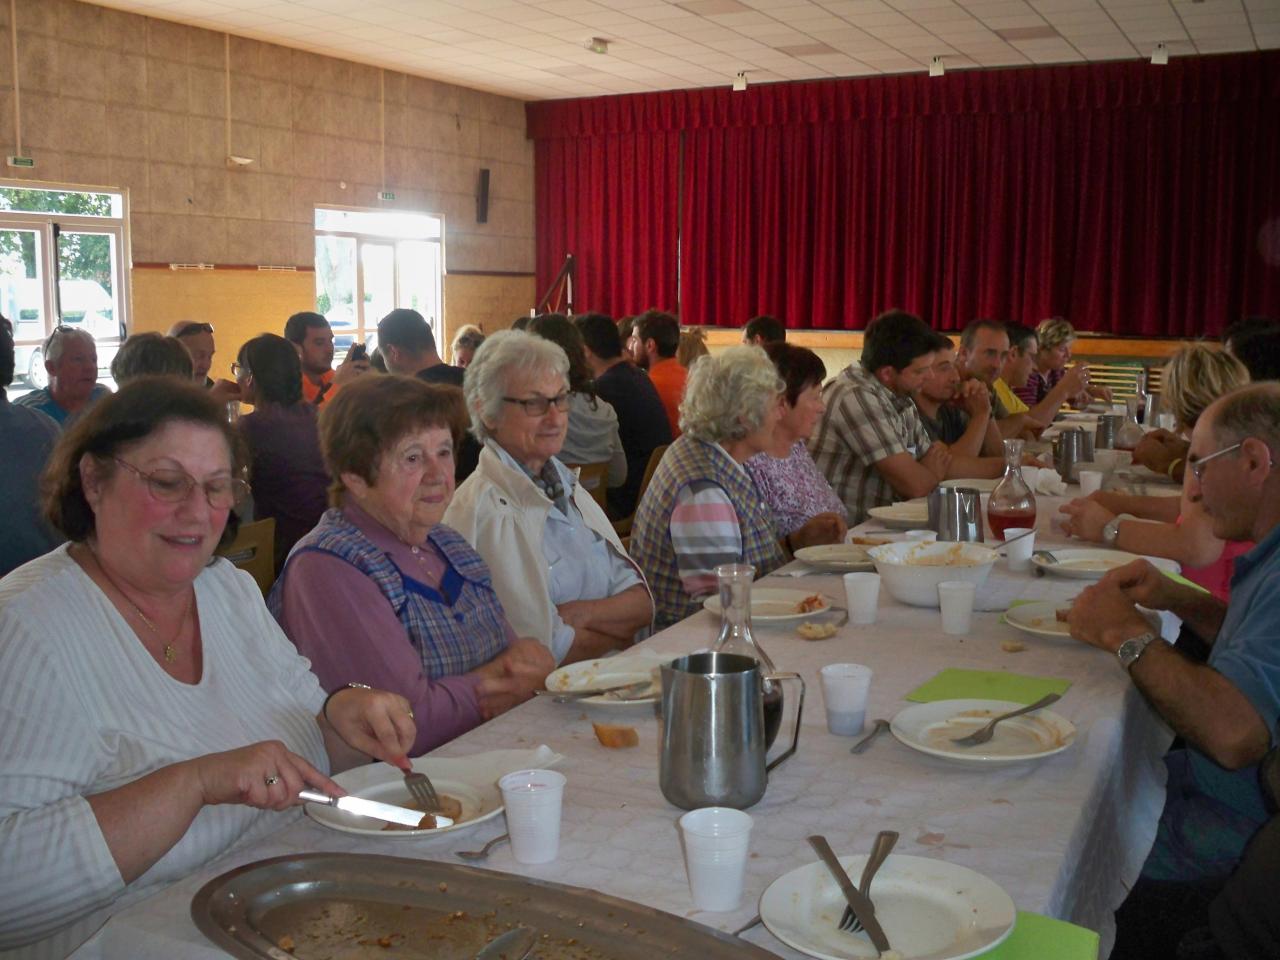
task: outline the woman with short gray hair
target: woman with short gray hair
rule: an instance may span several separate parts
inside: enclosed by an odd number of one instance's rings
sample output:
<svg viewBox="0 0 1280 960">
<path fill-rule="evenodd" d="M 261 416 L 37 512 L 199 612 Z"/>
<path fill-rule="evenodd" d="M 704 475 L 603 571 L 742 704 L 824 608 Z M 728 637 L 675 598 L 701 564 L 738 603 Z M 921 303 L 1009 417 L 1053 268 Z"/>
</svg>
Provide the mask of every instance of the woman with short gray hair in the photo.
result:
<svg viewBox="0 0 1280 960">
<path fill-rule="evenodd" d="M 522 331 L 507 330 L 486 338 L 466 370 L 463 391 L 474 435 L 484 443 L 475 472 L 458 488 L 443 521 L 463 535 L 490 567 L 494 586 L 515 634 L 542 640 L 560 664 L 596 657 L 627 646 L 651 622 L 653 603 L 639 567 L 629 558 L 602 509 L 558 458 L 567 432 L 569 400 L 568 358 L 557 344 Z"/>
<path fill-rule="evenodd" d="M 699 360 L 690 370 L 680 411 L 681 435 L 664 455 L 636 512 L 631 541 L 632 552 L 648 577 L 657 603 L 656 627 L 662 628 L 696 612 L 703 599 L 717 588 L 715 566 L 728 563 L 750 563 L 761 576 L 771 572 L 786 561 L 786 553 L 808 545 L 835 542 L 843 532 L 839 519 L 830 514 L 818 515 L 779 541 L 770 507 L 763 501 L 742 463 L 770 447 L 782 410 L 784 385 L 765 352 L 756 346 L 738 346 Z"/>
</svg>

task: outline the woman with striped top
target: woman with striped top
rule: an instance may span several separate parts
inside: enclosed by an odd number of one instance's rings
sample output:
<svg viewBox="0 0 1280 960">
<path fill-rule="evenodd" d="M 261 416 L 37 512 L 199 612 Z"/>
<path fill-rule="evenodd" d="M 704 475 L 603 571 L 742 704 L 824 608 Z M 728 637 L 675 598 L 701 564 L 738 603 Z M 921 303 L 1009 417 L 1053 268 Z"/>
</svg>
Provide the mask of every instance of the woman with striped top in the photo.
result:
<svg viewBox="0 0 1280 960">
<path fill-rule="evenodd" d="M 757 346 L 738 346 L 699 360 L 690 371 L 679 413 L 682 434 L 665 453 L 636 512 L 630 551 L 649 579 L 657 607 L 656 627 L 661 629 L 695 612 L 704 598 L 716 590 L 715 567 L 727 563 L 753 564 L 758 575 L 765 575 L 786 562 L 786 552 L 808 545 L 837 542 L 844 533 L 843 519 L 828 513 L 816 515 L 780 539 L 770 506 L 763 500 L 743 465 L 749 458 L 770 448 L 785 404 L 784 384 L 769 357 Z"/>
<path fill-rule="evenodd" d="M 343 793 L 326 774 L 377 758 L 405 768 L 416 725 L 404 697 L 367 688 L 340 690 L 329 697 L 268 614 L 253 579 L 212 554 L 231 535 L 227 516 L 248 489 L 236 476 L 236 439 L 219 404 L 198 386 L 168 378 L 139 378 L 90 409 L 58 443 L 46 474 L 46 515 L 71 541 L 0 579 L 0 950 L 5 956 L 60 957 L 70 953 L 120 908 L 198 869 L 235 846 L 256 840 L 285 825 L 303 787 Z"/>
</svg>

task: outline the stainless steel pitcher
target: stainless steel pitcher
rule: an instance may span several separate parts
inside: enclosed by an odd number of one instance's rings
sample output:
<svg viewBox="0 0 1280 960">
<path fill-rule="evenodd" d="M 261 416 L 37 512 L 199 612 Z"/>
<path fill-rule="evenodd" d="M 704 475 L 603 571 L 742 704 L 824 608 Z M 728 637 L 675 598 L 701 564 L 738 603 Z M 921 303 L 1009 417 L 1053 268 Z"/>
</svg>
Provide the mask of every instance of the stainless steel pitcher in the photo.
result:
<svg viewBox="0 0 1280 960">
<path fill-rule="evenodd" d="M 1055 465 L 1060 476 L 1064 482 L 1071 483 L 1075 482 L 1078 463 L 1092 462 L 1094 457 L 1093 437 L 1080 427 L 1063 430 L 1054 441 L 1054 453 Z"/>
<path fill-rule="evenodd" d="M 660 785 L 663 795 L 676 806 L 687 809 L 716 805 L 744 809 L 753 805 L 764 796 L 768 772 L 797 751 L 805 689 L 804 681 L 797 673 L 762 673 L 757 660 L 736 654 L 698 653 L 676 659 L 661 667 L 663 728 L 660 759 Z M 792 680 L 799 684 L 791 746 L 766 765 L 765 723 L 766 685 L 770 685 L 769 709 L 782 710 L 781 684 Z"/>
<path fill-rule="evenodd" d="M 1124 422 L 1124 416 L 1116 414 L 1104 414 L 1099 417 L 1096 426 L 1094 440 L 1094 450 L 1109 450 L 1114 448 L 1116 436 Z"/>
<path fill-rule="evenodd" d="M 936 532 L 938 541 L 961 542 L 983 542 L 985 538 L 980 491 L 971 488 L 937 487 L 928 495 L 929 527 Z"/>
</svg>

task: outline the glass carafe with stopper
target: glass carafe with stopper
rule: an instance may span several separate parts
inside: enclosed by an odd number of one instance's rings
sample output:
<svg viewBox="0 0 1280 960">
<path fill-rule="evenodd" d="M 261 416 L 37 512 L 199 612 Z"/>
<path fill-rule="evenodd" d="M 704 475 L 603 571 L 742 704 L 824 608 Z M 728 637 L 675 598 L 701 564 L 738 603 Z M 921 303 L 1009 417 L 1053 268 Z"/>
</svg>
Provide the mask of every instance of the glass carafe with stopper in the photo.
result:
<svg viewBox="0 0 1280 960">
<path fill-rule="evenodd" d="M 752 658 L 760 664 L 760 673 L 765 676 L 777 672 L 772 660 L 754 638 L 751 623 L 751 593 L 755 572 L 754 566 L 747 564 L 725 564 L 716 567 L 721 609 L 721 626 L 719 635 L 713 649 L 715 653 L 735 654 Z M 765 679 L 763 693 L 765 748 L 771 747 L 778 733 L 782 719 L 783 691 L 779 682 Z"/>
<path fill-rule="evenodd" d="M 994 536 L 1005 540 L 1005 531 L 1010 528 L 1034 528 L 1036 520 L 1036 501 L 1032 491 L 1024 479 L 1021 470 L 1021 463 L 1024 446 L 1023 439 L 1005 439 L 1003 443 L 1005 462 L 1004 474 L 990 495 L 988 506 L 988 521 Z"/>
</svg>

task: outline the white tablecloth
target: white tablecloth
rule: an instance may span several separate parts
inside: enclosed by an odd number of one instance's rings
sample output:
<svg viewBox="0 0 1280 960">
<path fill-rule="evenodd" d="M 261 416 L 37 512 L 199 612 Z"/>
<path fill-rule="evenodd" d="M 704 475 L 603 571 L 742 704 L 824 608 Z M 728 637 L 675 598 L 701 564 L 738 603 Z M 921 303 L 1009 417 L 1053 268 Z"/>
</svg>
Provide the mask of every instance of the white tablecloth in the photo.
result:
<svg viewBox="0 0 1280 960">
<path fill-rule="evenodd" d="M 753 917 L 759 895 L 776 876 L 814 859 L 804 837 L 823 832 L 840 854 L 866 851 L 879 828 L 900 831 L 899 853 L 942 858 L 981 871 L 1008 890 L 1019 908 L 1059 917 L 1103 932 L 1103 957 L 1111 949 L 1112 913 L 1137 875 L 1153 838 L 1163 801 L 1163 754 L 1172 736 L 1137 693 L 1112 657 L 1072 641 L 1030 638 L 999 622 L 999 613 L 976 613 L 971 635 L 961 638 L 942 635 L 938 611 L 905 607 L 882 594 L 879 621 L 871 626 L 845 625 L 830 641 L 800 641 L 790 628 L 756 626 L 756 634 L 780 669 L 801 672 L 809 690 L 799 752 L 772 772 L 766 796 L 750 812 L 755 819 L 744 901 L 732 913 L 699 913 L 691 908 L 675 821 L 682 812 L 665 801 L 658 786 L 659 719 L 639 711 L 627 718 L 639 731 L 640 747 L 613 751 L 598 744 L 584 708 L 537 699 L 455 740 L 437 752 L 448 756 L 545 743 L 565 756 L 566 789 L 560 857 L 550 865 L 516 865 L 506 844 L 494 850 L 487 868 L 599 890 L 730 931 Z M 963 767 L 917 753 L 886 735 L 859 757 L 847 753 L 851 740 L 826 733 L 818 668 L 837 660 L 864 663 L 874 670 L 867 717 L 889 717 L 905 706 L 904 695 L 945 667 L 1003 670 L 1071 679 L 1073 685 L 1054 708 L 1078 725 L 1074 747 L 1040 763 L 985 769 Z M 505 829 L 502 819 L 426 840 L 373 840 L 348 836 L 297 818 L 266 842 L 227 856 L 199 874 L 117 914 L 75 957 L 190 958 L 223 956 L 196 929 L 188 914 L 192 896 L 205 881 L 241 863 L 297 852 L 350 851 L 454 861 L 453 850 L 476 848 Z M 649 640 L 646 648 L 679 654 L 715 641 L 719 622 L 703 612 Z M 1083 583 L 1022 576 L 1028 596 L 1072 597 Z M 771 583 L 823 592 L 844 603 L 838 576 L 810 576 Z M 801 957 L 758 926 L 745 936 L 783 957 Z M 1049 518 L 1061 501 L 1040 497 L 1039 529 L 1050 544 Z M 1027 643 L 1024 652 L 1004 653 L 1000 642 L 1017 637 Z M 779 742 L 791 727 L 789 709 Z"/>
</svg>

